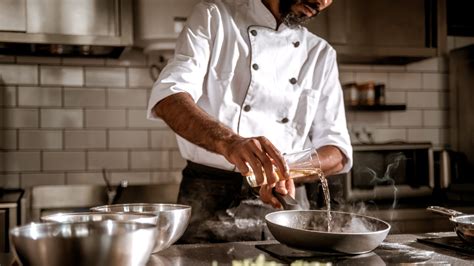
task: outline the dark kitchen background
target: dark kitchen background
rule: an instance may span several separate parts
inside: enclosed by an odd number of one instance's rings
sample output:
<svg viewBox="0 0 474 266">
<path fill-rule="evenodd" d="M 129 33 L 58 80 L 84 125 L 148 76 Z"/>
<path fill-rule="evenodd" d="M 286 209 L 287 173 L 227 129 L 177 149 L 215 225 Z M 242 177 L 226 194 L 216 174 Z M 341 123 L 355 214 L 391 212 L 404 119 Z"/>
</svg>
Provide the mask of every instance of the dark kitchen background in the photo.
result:
<svg viewBox="0 0 474 266">
<path fill-rule="evenodd" d="M 145 117 L 148 98 L 154 79 L 172 53 L 175 39 L 195 1 L 95 0 L 81 1 L 82 8 L 74 1 L 50 0 L 47 10 L 28 1 L 2 0 L 0 4 L 0 129 L 0 189 L 24 189 L 22 212 L 17 222 L 23 223 L 33 218 L 34 208 L 48 207 L 48 203 L 35 201 L 34 190 L 52 186 L 58 190 L 48 190 L 50 195 L 73 195 L 70 189 L 105 185 L 103 168 L 113 187 L 125 179 L 130 186 L 167 184 L 168 191 L 176 191 L 185 162 L 180 156 L 174 134 L 163 122 L 149 122 Z M 353 143 L 418 142 L 430 142 L 435 151 L 452 147 L 454 107 L 450 103 L 454 93 L 449 81 L 450 69 L 449 52 L 474 43 L 474 24 L 470 16 L 461 16 L 463 10 L 473 11 L 472 1 L 376 0 L 334 0 L 333 6 L 308 27 L 326 38 L 338 51 L 341 84 L 372 82 L 385 85 L 384 106 L 348 106 L 346 112 Z M 67 12 L 76 12 L 77 8 L 86 10 L 78 25 Z M 176 194 L 170 194 L 157 201 L 175 201 Z M 408 211 L 397 217 L 413 216 L 421 210 Z M 402 231 L 405 225 L 402 220 L 397 227 Z M 448 224 L 443 216 L 441 224 Z"/>
</svg>

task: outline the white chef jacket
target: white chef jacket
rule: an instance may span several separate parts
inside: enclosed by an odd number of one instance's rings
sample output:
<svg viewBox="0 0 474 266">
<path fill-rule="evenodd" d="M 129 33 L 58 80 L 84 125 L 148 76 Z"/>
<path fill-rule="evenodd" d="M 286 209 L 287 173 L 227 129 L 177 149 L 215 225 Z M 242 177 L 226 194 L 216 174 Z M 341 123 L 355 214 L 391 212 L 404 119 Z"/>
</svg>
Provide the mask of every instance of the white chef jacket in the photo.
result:
<svg viewBox="0 0 474 266">
<path fill-rule="evenodd" d="M 178 39 L 174 57 L 161 72 L 153 87 L 149 101 L 147 115 L 148 119 L 157 119 L 152 109 L 160 100 L 175 93 L 186 92 L 190 94 L 199 107 L 216 119 L 244 137 L 265 136 L 284 154 L 313 146 L 317 148 L 326 145 L 335 145 L 349 158 L 341 172 L 347 172 L 352 165 L 352 149 L 347 128 L 341 87 L 339 82 L 335 51 L 326 41 L 307 31 L 305 27 L 292 29 L 283 24 L 278 27 L 275 18 L 260 0 L 206 0 L 197 4 L 194 9 Z M 230 163 L 222 156 L 208 151 L 177 136 L 180 152 L 185 159 L 198 163 L 222 169 L 237 171 L 234 165 Z"/>
</svg>

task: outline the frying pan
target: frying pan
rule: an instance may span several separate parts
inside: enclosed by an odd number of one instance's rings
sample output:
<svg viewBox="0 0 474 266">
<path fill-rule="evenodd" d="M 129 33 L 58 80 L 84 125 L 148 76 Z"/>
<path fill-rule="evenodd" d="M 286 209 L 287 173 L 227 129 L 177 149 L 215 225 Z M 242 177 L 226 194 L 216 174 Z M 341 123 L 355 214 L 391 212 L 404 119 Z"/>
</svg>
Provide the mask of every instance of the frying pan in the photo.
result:
<svg viewBox="0 0 474 266">
<path fill-rule="evenodd" d="M 275 239 L 282 243 L 294 248 L 306 250 L 321 251 L 333 251 L 349 254 L 360 254 L 369 252 L 376 248 L 386 237 L 391 227 L 387 222 L 372 217 L 345 212 L 331 211 L 333 219 L 332 225 L 333 229 L 331 232 L 327 232 L 327 210 L 285 210 L 283 211 L 277 211 L 266 215 L 265 219 L 268 227 Z"/>
<path fill-rule="evenodd" d="M 386 222 L 376 218 L 352 213 L 331 211 L 333 219 L 332 226 L 334 230 L 327 232 L 327 210 L 302 210 L 298 202 L 289 195 L 284 195 L 279 193 L 273 188 L 272 193 L 280 202 L 285 210 L 283 211 L 278 211 L 265 215 L 265 221 L 270 231 L 276 240 L 291 247 L 304 250 L 308 250 L 336 252 L 350 254 L 361 254 L 369 252 L 376 248 L 386 237 L 390 230 L 391 226 Z M 258 196 L 258 188 L 254 187 L 253 192 Z"/>
<path fill-rule="evenodd" d="M 474 215 L 470 215 L 454 210 L 438 206 L 428 206 L 427 210 L 450 217 L 449 219 L 454 226 L 454 230 L 459 237 L 463 240 L 468 243 L 474 244 Z"/>
</svg>

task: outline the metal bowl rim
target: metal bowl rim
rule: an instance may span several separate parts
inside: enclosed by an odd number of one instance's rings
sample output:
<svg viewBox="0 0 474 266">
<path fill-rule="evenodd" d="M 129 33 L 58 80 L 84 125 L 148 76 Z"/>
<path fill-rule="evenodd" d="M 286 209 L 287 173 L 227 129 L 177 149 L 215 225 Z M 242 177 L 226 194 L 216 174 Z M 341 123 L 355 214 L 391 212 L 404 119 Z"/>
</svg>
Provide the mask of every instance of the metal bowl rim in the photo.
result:
<svg viewBox="0 0 474 266">
<path fill-rule="evenodd" d="M 277 211 L 265 215 L 265 221 L 274 225 L 288 229 L 302 232 L 313 233 L 332 235 L 339 235 L 343 236 L 352 235 L 363 235 L 382 234 L 389 231 L 391 228 L 390 224 L 380 219 L 373 217 L 354 213 L 337 211 L 331 211 L 331 213 L 337 213 L 346 215 L 348 214 L 354 216 L 362 217 L 370 220 L 374 220 L 379 222 L 386 226 L 387 228 L 381 230 L 366 232 L 355 233 L 341 232 L 329 232 L 313 230 L 303 229 L 291 227 L 272 222 L 269 219 L 270 216 L 285 213 L 290 213 L 295 212 L 304 213 L 309 212 L 326 213 L 326 210 L 285 210 L 281 211 Z"/>
<path fill-rule="evenodd" d="M 31 239 L 30 237 L 20 234 L 24 231 L 29 230 L 32 226 L 43 228 L 51 227 L 72 226 L 79 226 L 85 224 L 103 224 L 110 223 L 122 225 L 133 225 L 139 227 L 134 230 L 125 233 L 132 233 L 138 230 L 156 230 L 156 225 L 148 223 L 140 223 L 132 221 L 122 221 L 106 220 L 104 221 L 88 221 L 84 222 L 66 223 L 49 222 L 43 223 L 34 223 L 34 222 L 24 225 L 13 228 L 9 230 L 9 235 L 16 237 L 22 237 L 26 238 Z"/>
<path fill-rule="evenodd" d="M 63 217 L 72 216 L 70 217 L 79 216 L 83 216 L 92 215 L 90 216 L 101 215 L 119 216 L 121 215 L 130 216 L 130 217 L 139 219 L 140 218 L 151 218 L 156 217 L 156 214 L 151 213 L 147 212 L 103 212 L 97 211 L 95 212 L 92 211 L 88 212 L 61 212 L 44 216 L 40 217 L 41 220 L 55 222 L 57 221 L 50 220 L 51 218 L 58 217 Z M 118 221 L 122 221 L 124 220 L 120 220 Z M 66 222 L 62 222 L 60 223 L 64 223 Z"/>
<path fill-rule="evenodd" d="M 453 216 L 449 218 L 450 221 L 459 225 L 464 225 L 473 226 L 474 228 L 474 215 L 470 214 L 468 215 Z M 464 222 L 458 220 L 462 219 L 464 218 L 469 218 L 473 220 L 472 222 Z"/>
<path fill-rule="evenodd" d="M 176 209 L 166 210 L 160 210 L 160 212 L 170 212 L 182 210 L 190 210 L 192 206 L 182 204 L 166 203 L 126 203 L 124 204 L 119 204 L 103 205 L 90 208 L 90 210 L 100 212 L 107 212 L 107 211 L 102 210 L 106 208 L 121 207 L 129 206 L 131 207 L 138 206 L 142 206 L 146 207 L 147 206 L 151 207 L 166 206 L 173 207 L 177 207 Z M 134 211 L 130 213 L 143 213 L 138 211 Z M 128 213 L 126 212 L 122 212 L 118 211 L 118 213 Z M 145 212 L 148 213 L 152 213 L 151 211 L 149 212 Z"/>
</svg>

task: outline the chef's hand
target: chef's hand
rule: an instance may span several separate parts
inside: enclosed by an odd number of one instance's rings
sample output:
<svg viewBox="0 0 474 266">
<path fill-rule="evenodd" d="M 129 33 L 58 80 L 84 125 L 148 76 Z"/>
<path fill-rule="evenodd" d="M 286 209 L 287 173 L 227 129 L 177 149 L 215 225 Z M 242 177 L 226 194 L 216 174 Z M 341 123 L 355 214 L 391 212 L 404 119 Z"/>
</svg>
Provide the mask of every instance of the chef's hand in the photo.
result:
<svg viewBox="0 0 474 266">
<path fill-rule="evenodd" d="M 282 208 L 282 205 L 278 199 L 273 195 L 272 190 L 274 186 L 275 188 L 276 192 L 284 195 L 288 194 L 293 198 L 295 198 L 295 187 L 293 179 L 289 179 L 282 181 L 278 182 L 273 186 L 274 185 L 265 185 L 261 186 L 259 193 L 260 193 L 260 199 L 265 203 L 270 204 L 275 208 Z"/>
<path fill-rule="evenodd" d="M 228 146 L 224 155 L 226 159 L 237 167 L 243 176 L 247 176 L 254 172 L 258 186 L 264 183 L 264 172 L 267 177 L 267 184 L 273 185 L 281 179 L 276 175 L 280 175 L 284 179 L 289 179 L 289 173 L 283 157 L 277 148 L 266 138 L 262 136 L 257 137 L 245 138 L 239 136 L 234 138 L 232 142 Z M 274 170 L 274 166 L 278 172 L 277 174 Z"/>
</svg>

